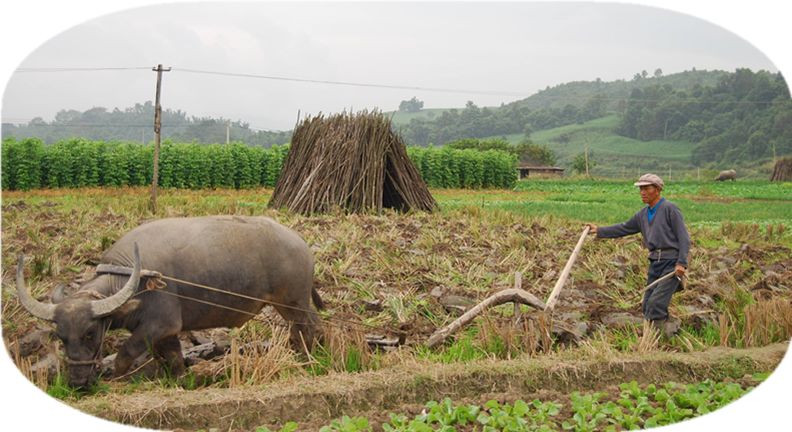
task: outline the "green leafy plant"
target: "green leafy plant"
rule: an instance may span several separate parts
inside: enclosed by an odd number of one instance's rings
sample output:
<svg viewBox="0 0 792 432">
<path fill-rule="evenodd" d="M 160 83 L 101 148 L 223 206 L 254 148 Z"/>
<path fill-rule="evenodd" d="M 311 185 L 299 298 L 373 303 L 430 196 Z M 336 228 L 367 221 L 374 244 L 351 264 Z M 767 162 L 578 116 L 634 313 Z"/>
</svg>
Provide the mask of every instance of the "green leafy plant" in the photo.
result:
<svg viewBox="0 0 792 432">
<path fill-rule="evenodd" d="M 294 432 L 298 430 L 298 424 L 295 422 L 287 422 L 284 426 L 279 429 L 278 428 L 278 432 Z M 264 426 L 260 426 L 255 429 L 255 432 L 274 432 L 268 428 Z"/>
<path fill-rule="evenodd" d="M 321 427 L 319 432 L 358 432 L 371 431 L 372 429 L 367 419 L 363 417 L 355 417 L 343 416 L 341 419 L 333 420 L 330 425 Z"/>
</svg>

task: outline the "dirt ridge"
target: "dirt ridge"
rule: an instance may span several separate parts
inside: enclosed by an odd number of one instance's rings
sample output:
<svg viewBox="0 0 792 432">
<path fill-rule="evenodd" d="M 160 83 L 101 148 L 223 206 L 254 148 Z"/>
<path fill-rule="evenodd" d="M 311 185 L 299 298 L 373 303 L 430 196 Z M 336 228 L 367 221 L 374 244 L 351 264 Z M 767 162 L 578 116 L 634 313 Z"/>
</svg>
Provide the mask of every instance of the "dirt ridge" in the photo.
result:
<svg viewBox="0 0 792 432">
<path fill-rule="evenodd" d="M 740 378 L 746 374 L 771 371 L 779 364 L 789 346 L 787 342 L 749 349 L 715 348 L 703 352 L 689 353 L 654 352 L 647 354 L 625 354 L 618 357 L 578 359 L 563 354 L 506 361 L 487 360 L 463 364 L 437 364 L 421 363 L 356 374 L 333 374 L 321 377 L 293 379 L 266 386 L 229 389 L 210 388 L 190 391 L 178 390 L 158 390 L 127 395 L 113 394 L 82 399 L 69 404 L 84 412 L 106 419 L 142 427 L 162 429 L 184 428 L 189 430 L 214 428 L 229 429 L 253 428 L 259 425 L 279 425 L 289 421 L 315 424 L 345 415 L 354 415 L 372 410 L 393 411 L 406 404 L 421 404 L 448 396 L 456 400 L 491 393 L 514 392 L 528 396 L 541 390 L 565 392 L 594 390 L 606 386 L 634 380 L 642 384 L 671 381 L 683 383 L 711 379 Z"/>
</svg>

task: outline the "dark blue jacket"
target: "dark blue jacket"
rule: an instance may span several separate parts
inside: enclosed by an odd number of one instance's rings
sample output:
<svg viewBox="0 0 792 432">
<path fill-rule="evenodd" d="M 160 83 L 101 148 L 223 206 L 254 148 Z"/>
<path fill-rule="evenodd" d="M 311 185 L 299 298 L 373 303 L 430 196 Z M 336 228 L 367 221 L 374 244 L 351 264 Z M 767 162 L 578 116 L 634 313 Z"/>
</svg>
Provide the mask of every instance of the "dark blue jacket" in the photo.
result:
<svg viewBox="0 0 792 432">
<path fill-rule="evenodd" d="M 643 237 L 643 242 L 650 252 L 650 259 L 659 257 L 663 259 L 676 259 L 677 263 L 687 267 L 688 263 L 687 259 L 690 249 L 690 238 L 681 213 L 677 206 L 664 199 L 657 204 L 656 212 L 651 223 L 647 219 L 648 206 L 641 209 L 630 219 L 626 222 L 604 227 L 597 227 L 597 237 L 604 238 L 614 238 L 634 234 L 640 232 Z"/>
</svg>

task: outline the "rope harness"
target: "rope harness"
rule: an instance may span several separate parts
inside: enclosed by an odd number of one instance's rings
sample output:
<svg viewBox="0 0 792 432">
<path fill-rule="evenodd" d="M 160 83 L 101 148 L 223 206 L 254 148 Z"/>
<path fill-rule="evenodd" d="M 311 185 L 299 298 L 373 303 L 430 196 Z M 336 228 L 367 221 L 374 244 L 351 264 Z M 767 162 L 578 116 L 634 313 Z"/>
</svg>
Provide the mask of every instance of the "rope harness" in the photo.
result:
<svg viewBox="0 0 792 432">
<path fill-rule="evenodd" d="M 134 297 L 147 291 L 155 291 L 164 294 L 248 315 L 255 319 L 259 313 L 251 312 L 205 300 L 163 290 L 167 285 L 165 280 L 206 290 L 249 300 L 260 302 L 281 308 L 289 309 L 307 313 L 315 313 L 315 311 L 251 296 L 181 279 L 165 275 L 159 272 L 150 270 L 141 270 L 141 277 L 149 277 L 144 290 L 137 292 Z M 132 268 L 107 264 L 99 264 L 96 271 L 97 275 L 106 274 L 128 276 L 132 275 Z M 334 318 L 326 318 L 323 320 L 342 324 L 327 323 L 336 327 L 347 328 L 354 326 L 370 329 L 381 330 L 375 326 L 364 323 Z M 312 324 L 307 322 L 292 322 L 296 324 Z"/>
</svg>

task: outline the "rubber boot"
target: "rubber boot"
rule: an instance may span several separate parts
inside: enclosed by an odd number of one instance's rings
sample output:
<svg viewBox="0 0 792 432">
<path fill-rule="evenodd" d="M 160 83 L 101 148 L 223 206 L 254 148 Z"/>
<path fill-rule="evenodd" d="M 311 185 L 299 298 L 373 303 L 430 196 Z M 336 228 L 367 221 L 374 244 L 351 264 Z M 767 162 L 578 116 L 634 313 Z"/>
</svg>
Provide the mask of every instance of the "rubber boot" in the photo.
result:
<svg viewBox="0 0 792 432">
<path fill-rule="evenodd" d="M 652 327 L 663 337 L 667 337 L 666 332 L 666 324 L 667 320 L 665 319 L 662 319 L 658 320 L 652 320 L 651 323 Z"/>
<path fill-rule="evenodd" d="M 672 338 L 678 332 L 681 325 L 681 321 L 677 318 L 669 317 L 664 325 L 664 333 L 667 338 Z"/>
</svg>

